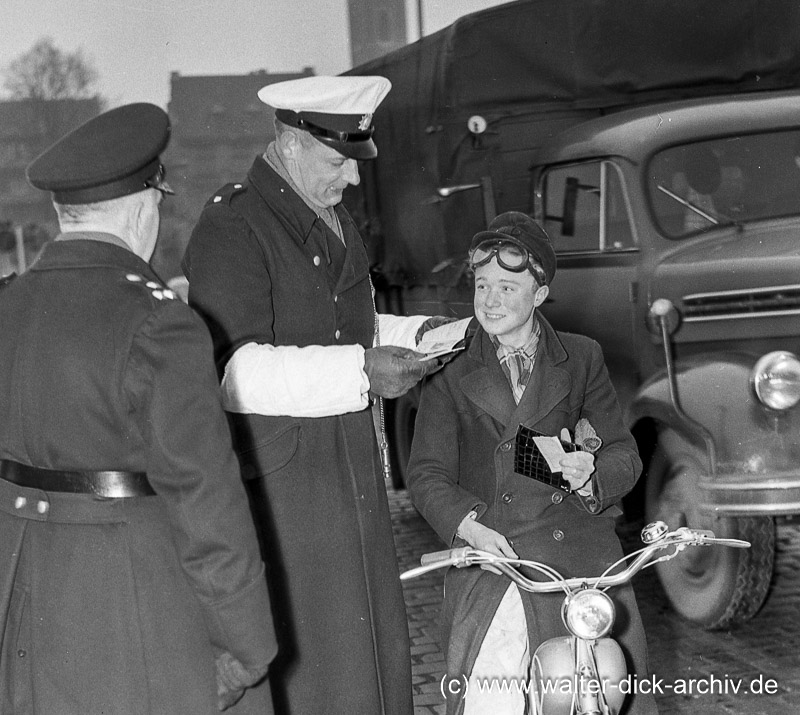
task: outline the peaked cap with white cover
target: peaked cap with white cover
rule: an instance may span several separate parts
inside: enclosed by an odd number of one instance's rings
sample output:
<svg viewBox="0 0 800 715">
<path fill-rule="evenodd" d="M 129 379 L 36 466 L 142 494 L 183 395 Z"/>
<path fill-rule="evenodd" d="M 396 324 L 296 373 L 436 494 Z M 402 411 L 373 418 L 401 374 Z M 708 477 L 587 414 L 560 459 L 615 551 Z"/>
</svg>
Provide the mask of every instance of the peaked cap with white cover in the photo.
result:
<svg viewBox="0 0 800 715">
<path fill-rule="evenodd" d="M 390 80 L 380 76 L 313 76 L 266 85 L 258 93 L 259 100 L 274 108 L 277 119 L 284 123 L 307 131 L 319 141 L 328 145 L 347 157 L 358 159 L 374 159 L 377 155 L 377 149 L 372 138 L 374 127 L 372 123 L 373 114 L 391 88 Z"/>
</svg>

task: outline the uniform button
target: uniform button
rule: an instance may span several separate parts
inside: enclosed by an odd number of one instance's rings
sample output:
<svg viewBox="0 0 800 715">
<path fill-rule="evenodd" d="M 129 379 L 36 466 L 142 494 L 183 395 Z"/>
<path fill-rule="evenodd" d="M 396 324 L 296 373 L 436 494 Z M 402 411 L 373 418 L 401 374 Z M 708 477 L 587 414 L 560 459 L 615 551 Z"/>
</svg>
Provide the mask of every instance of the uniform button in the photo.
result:
<svg viewBox="0 0 800 715">
<path fill-rule="evenodd" d="M 337 329 L 335 332 L 335 337 L 337 340 L 339 339 L 341 334 L 340 332 L 341 331 Z"/>
<path fill-rule="evenodd" d="M 27 503 L 27 499 L 21 496 L 16 498 L 15 503 L 15 508 L 17 509 L 21 509 L 25 507 Z"/>
<path fill-rule="evenodd" d="M 321 260 L 319 256 L 317 255 L 313 257 L 313 262 L 315 266 L 319 266 L 321 264 Z"/>
<path fill-rule="evenodd" d="M 37 504 L 37 509 L 38 513 L 43 514 L 44 514 L 48 511 L 49 507 L 49 505 L 46 501 L 40 500 Z"/>
<path fill-rule="evenodd" d="M 563 495 L 558 492 L 554 492 L 552 495 L 551 499 L 553 504 L 560 504 L 563 500 Z"/>
<path fill-rule="evenodd" d="M 336 296 L 334 296 L 334 302 L 337 303 L 338 303 L 338 295 Z"/>
<path fill-rule="evenodd" d="M 20 649 L 17 654 L 18 656 L 18 657 L 22 658 L 26 657 L 26 652 L 24 649 Z"/>
<path fill-rule="evenodd" d="M 131 274 L 126 274 L 126 278 L 128 281 L 135 282 L 139 282 L 143 280 L 144 279 L 140 276 L 135 274 L 129 273 Z"/>
<path fill-rule="evenodd" d="M 501 498 L 504 503 L 508 504 L 512 502 L 514 497 L 514 495 L 513 494 L 509 492 L 505 492 L 502 496 Z"/>
<path fill-rule="evenodd" d="M 561 529 L 557 529 L 553 531 L 553 537 L 556 541 L 560 541 L 564 539 L 564 533 Z"/>
<path fill-rule="evenodd" d="M 595 509 L 597 506 L 597 501 L 594 497 L 590 497 L 586 499 L 586 501 L 587 505 L 591 508 L 589 509 Z"/>
<path fill-rule="evenodd" d="M 236 183 L 238 184 L 234 184 L 234 189 L 240 189 L 242 186 L 242 184 Z"/>
<path fill-rule="evenodd" d="M 212 199 L 214 203 L 218 203 L 222 201 L 222 197 L 220 196 L 216 196 Z"/>
<path fill-rule="evenodd" d="M 506 452 L 510 450 L 512 446 L 510 442 L 507 442 L 502 444 L 500 448 L 502 452 L 503 451 Z"/>
</svg>

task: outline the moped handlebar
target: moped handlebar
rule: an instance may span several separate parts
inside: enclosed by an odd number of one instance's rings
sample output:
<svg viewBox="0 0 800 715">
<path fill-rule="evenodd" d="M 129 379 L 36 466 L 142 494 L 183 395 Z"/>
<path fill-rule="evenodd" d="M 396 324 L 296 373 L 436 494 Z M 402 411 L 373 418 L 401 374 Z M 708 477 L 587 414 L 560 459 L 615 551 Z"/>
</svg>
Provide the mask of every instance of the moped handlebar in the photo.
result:
<svg viewBox="0 0 800 715">
<path fill-rule="evenodd" d="M 659 532 L 654 541 L 620 559 L 599 576 L 567 578 L 551 567 L 536 561 L 503 557 L 469 547 L 464 547 L 425 554 L 420 558 L 421 566 L 409 570 L 400 575 L 401 580 L 407 580 L 436 569 L 452 566 L 460 568 L 472 565 L 489 564 L 506 575 L 526 591 L 543 593 L 561 590 L 568 592 L 575 588 L 590 587 L 598 589 L 605 589 L 626 583 L 637 573 L 647 567 L 672 558 L 689 546 L 721 545 L 736 548 L 749 548 L 751 543 L 739 539 L 717 538 L 712 531 L 681 527 L 669 533 L 664 524 L 660 530 L 648 525 L 643 531 L 649 533 Z M 526 577 L 518 568 L 523 566 L 547 578 L 543 582 Z M 629 560 L 629 566 L 617 572 L 612 573 Z"/>
</svg>

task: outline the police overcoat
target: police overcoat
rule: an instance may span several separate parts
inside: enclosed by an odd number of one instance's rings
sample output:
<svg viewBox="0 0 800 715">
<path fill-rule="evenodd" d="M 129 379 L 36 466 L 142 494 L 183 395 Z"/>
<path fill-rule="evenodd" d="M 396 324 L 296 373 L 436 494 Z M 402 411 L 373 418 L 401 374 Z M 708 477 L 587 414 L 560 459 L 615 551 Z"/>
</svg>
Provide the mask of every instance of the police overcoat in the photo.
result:
<svg viewBox="0 0 800 715">
<path fill-rule="evenodd" d="M 462 519 L 475 507 L 480 522 L 506 536 L 519 556 L 549 564 L 567 577 L 598 575 L 623 554 L 614 529 L 614 518 L 621 513 L 616 503 L 633 487 L 642 467 L 633 438 L 625 427 L 598 345 L 587 337 L 557 332 L 539 315 L 542 330 L 533 372 L 520 402 L 517 406 L 491 340 L 480 328 L 467 351 L 429 379 L 423 389 L 408 472 L 408 484 L 413 503 L 448 546 L 465 544 L 454 536 Z M 563 427 L 573 433 L 579 418 L 587 418 L 604 443 L 596 456 L 595 497 L 581 498 L 514 472 L 514 439 L 520 423 L 545 434 L 558 436 Z M 450 678 L 468 676 L 493 615 L 509 583 L 507 578 L 476 568 L 448 570 L 445 580 L 442 638 Z M 646 672 L 645 637 L 631 588 L 616 589 L 617 619 L 614 636 L 620 640 L 632 668 L 642 675 Z M 531 594 L 520 589 L 528 623 L 531 651 L 546 638 L 567 635 L 560 618 L 561 594 Z M 448 701 L 448 714 L 462 711 L 463 701 L 456 692 Z"/>
<path fill-rule="evenodd" d="M 146 263 L 108 234 L 75 234 L 47 245 L 31 269 L 0 290 L 0 458 L 51 470 L 117 470 L 146 473 L 156 495 L 116 498 L 38 490 L 0 481 L 0 712 L 27 715 L 32 713 L 142 715 L 218 713 L 214 656 L 226 649 L 249 667 L 265 670 L 276 649 L 258 544 L 220 399 L 208 332 L 201 319 L 164 287 Z M 251 691 L 233 712 L 270 712 L 268 692 Z"/>
<path fill-rule="evenodd" d="M 249 479 L 257 521 L 260 527 L 279 639 L 279 654 L 270 675 L 278 713 L 328 713 L 403 714 L 412 712 L 408 631 L 384 485 L 370 410 L 328 417 L 306 418 L 249 414 L 231 415 L 234 437 L 245 476 Z M 259 156 L 244 183 L 227 187 L 208 203 L 191 238 L 184 265 L 190 285 L 190 301 L 203 314 L 212 330 L 220 368 L 235 349 L 246 343 L 298 346 L 358 344 L 371 347 L 375 321 L 365 248 L 352 219 L 342 205 L 335 207 L 347 245 L 338 258 L 332 252 L 338 239 L 290 186 Z"/>
</svg>

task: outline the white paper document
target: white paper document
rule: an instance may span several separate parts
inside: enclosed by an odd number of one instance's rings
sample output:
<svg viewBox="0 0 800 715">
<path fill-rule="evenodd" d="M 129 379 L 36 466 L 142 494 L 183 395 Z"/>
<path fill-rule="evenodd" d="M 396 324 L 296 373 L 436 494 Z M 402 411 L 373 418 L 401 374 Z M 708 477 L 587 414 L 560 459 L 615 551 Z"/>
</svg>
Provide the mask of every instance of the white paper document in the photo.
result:
<svg viewBox="0 0 800 715">
<path fill-rule="evenodd" d="M 416 348 L 417 352 L 424 353 L 422 360 L 431 359 L 463 348 L 464 346 L 454 347 L 464 339 L 469 324 L 472 318 L 466 318 L 458 321 L 451 322 L 425 332 Z"/>
<path fill-rule="evenodd" d="M 560 473 L 562 469 L 560 465 L 560 460 L 566 453 L 558 437 L 552 436 L 537 436 L 532 438 L 542 455 L 545 459 L 551 471 Z"/>
</svg>

